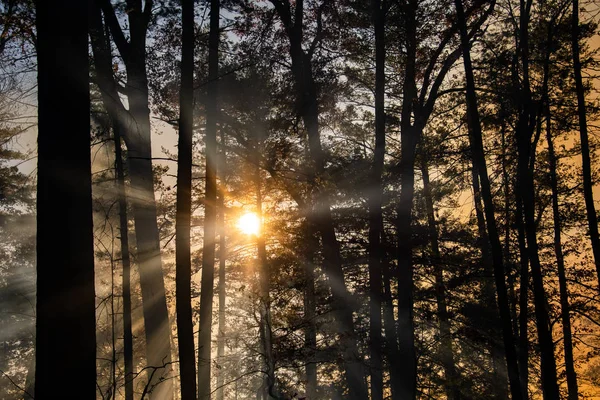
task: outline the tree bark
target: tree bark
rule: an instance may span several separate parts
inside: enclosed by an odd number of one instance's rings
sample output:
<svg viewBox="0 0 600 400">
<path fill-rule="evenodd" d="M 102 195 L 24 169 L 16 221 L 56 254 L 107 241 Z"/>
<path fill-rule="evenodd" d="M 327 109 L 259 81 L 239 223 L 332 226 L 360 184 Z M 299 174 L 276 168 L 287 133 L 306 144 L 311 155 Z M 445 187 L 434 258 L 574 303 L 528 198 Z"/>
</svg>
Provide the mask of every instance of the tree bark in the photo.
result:
<svg viewBox="0 0 600 400">
<path fill-rule="evenodd" d="M 587 124 L 587 120 L 585 98 L 585 92 L 582 75 L 582 67 L 580 59 L 580 51 L 579 38 L 580 34 L 579 19 L 579 0 L 573 0 L 572 13 L 572 27 L 571 34 L 573 61 L 573 68 L 576 86 L 577 104 L 581 147 L 583 182 L 583 191 L 585 202 L 589 233 L 592 246 L 598 281 L 598 289 L 600 292 L 600 238 L 598 230 L 598 220 L 593 195 L 593 185 L 589 142 Z"/>
<path fill-rule="evenodd" d="M 490 241 L 497 295 L 498 306 L 501 319 L 504 346 L 511 394 L 513 400 L 521 400 L 522 398 L 515 345 L 512 330 L 510 312 L 505 277 L 502 249 L 496 224 L 494 207 L 483 147 L 483 141 L 477 101 L 473 71 L 470 54 L 470 45 L 467 32 L 466 23 L 462 0 L 455 0 L 466 79 L 467 87 L 466 95 L 467 101 L 467 114 L 469 129 L 469 137 L 474 166 L 475 164 L 480 179 L 488 237 Z"/>
<path fill-rule="evenodd" d="M 179 123 L 176 219 L 176 305 L 181 393 L 182 400 L 196 400 L 196 376 L 194 338 L 191 299 L 191 253 L 190 246 L 191 210 L 193 111 L 194 101 L 193 97 L 194 37 L 194 0 L 183 0 L 182 5 L 182 51 L 180 97 L 180 118 Z"/>
<path fill-rule="evenodd" d="M 460 383 L 460 376 L 456 368 L 454 358 L 452 338 L 447 303 L 446 292 L 443 275 L 443 270 L 439 245 L 439 241 L 434 212 L 433 195 L 432 197 L 427 161 L 423 158 L 421 167 L 428 225 L 429 236 L 432 254 L 432 265 L 435 270 L 434 274 L 435 278 L 436 296 L 437 310 L 439 322 L 440 345 L 438 350 L 441 357 L 441 363 L 444 369 L 446 382 L 445 388 L 448 400 L 457 400 L 461 398 L 459 383 Z"/>
<path fill-rule="evenodd" d="M 90 141 L 90 110 L 88 44 L 88 2 L 61 0 L 51 2 L 39 0 L 35 2 L 36 12 L 38 79 L 38 172 L 37 195 L 37 277 L 35 377 L 35 397 L 41 400 L 54 398 L 65 391 L 65 377 L 77 377 L 69 380 L 69 393 L 75 393 L 78 399 L 96 399 L 96 348 L 94 258 Z M 59 23 L 66 15 L 73 17 L 69 24 Z"/>
<path fill-rule="evenodd" d="M 217 99 L 219 64 L 219 40 L 220 32 L 219 28 L 220 6 L 220 0 L 211 0 L 210 7 L 209 56 L 209 72 L 207 90 L 206 115 L 206 136 L 205 140 L 206 162 L 204 238 L 202 260 L 202 273 L 200 307 L 200 326 L 198 350 L 198 376 L 199 400 L 210 399 L 211 387 L 211 337 L 214 276 L 215 249 L 216 213 L 216 182 L 217 152 L 216 143 L 217 121 Z"/>
</svg>

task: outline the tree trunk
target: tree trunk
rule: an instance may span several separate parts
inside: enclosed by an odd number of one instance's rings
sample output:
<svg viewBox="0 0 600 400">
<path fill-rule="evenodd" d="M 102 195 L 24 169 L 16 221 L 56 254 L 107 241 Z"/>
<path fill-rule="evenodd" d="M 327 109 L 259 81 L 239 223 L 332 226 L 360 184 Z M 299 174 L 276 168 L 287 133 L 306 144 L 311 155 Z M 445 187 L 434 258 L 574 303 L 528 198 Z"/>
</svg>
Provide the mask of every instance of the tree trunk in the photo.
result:
<svg viewBox="0 0 600 400">
<path fill-rule="evenodd" d="M 147 0 L 143 11 L 140 4 L 130 4 L 128 15 L 130 30 L 130 41 L 126 43 L 111 3 L 104 0 L 95 0 L 91 14 L 92 28 L 90 33 L 98 82 L 102 95 L 103 102 L 113 122 L 118 125 L 128 149 L 129 172 L 132 189 L 131 201 L 133 210 L 142 297 L 146 343 L 146 355 L 148 367 L 148 376 L 152 378 L 148 386 L 152 390 L 151 395 L 153 399 L 167 400 L 173 397 L 171 373 L 170 325 L 166 301 L 160 250 L 160 240 L 157 222 L 157 212 L 154 194 L 148 90 L 146 70 L 146 32 L 152 2 Z M 103 28 L 100 6 L 104 15 L 105 21 L 117 45 L 126 66 L 129 110 L 125 110 L 116 89 L 117 86 L 112 75 L 112 59 Z"/>
<path fill-rule="evenodd" d="M 478 109 L 473 70 L 470 54 L 470 45 L 467 32 L 466 21 L 462 4 L 462 0 L 455 0 L 466 79 L 467 87 L 466 95 L 467 101 L 467 113 L 472 156 L 481 182 L 481 192 L 483 200 L 488 237 L 490 241 L 498 304 L 501 320 L 504 346 L 512 400 L 518 400 L 522 399 L 515 346 L 512 328 L 503 261 L 502 249 L 496 224 L 494 207 L 483 147 L 483 141 Z"/>
<path fill-rule="evenodd" d="M 312 211 L 308 217 L 309 223 L 317 229 L 321 236 L 323 248 L 323 268 L 329 279 L 333 297 L 332 306 L 339 327 L 340 345 L 344 362 L 344 373 L 349 392 L 347 397 L 351 400 L 362 400 L 368 398 L 367 390 L 364 384 L 364 377 L 353 320 L 353 307 L 351 303 L 351 296 L 345 285 L 339 244 L 336 237 L 331 210 L 329 192 L 318 184 L 315 184 Z M 303 21 L 303 0 L 298 0 L 295 5 L 294 20 L 293 22 L 289 7 L 278 1 L 272 1 L 286 30 L 290 44 L 290 52 L 299 114 L 303 121 L 308 137 L 308 147 L 312 165 L 312 177 L 315 182 L 325 174 L 325 155 L 322 148 L 319 127 L 319 115 L 316 83 L 314 79 L 311 55 L 302 49 Z"/>
<path fill-rule="evenodd" d="M 369 314 L 370 362 L 371 387 L 370 398 L 374 400 L 383 400 L 383 369 L 382 312 L 382 282 L 381 259 L 383 253 L 381 245 L 382 211 L 382 174 L 384 165 L 385 149 L 385 104 L 384 99 L 385 91 L 385 12 L 382 8 L 382 0 L 372 0 L 372 16 L 375 34 L 375 145 L 374 156 L 370 179 L 371 187 L 369 191 L 369 232 L 368 236 L 369 244 L 368 250 L 369 256 L 369 282 L 370 310 Z"/>
<path fill-rule="evenodd" d="M 121 137 L 118 124 L 113 124 L 113 128 L 115 145 L 115 164 L 117 176 L 119 211 L 120 243 L 121 249 L 122 269 L 123 323 L 123 338 L 124 342 L 123 347 L 125 389 L 125 400 L 133 400 L 133 382 L 134 378 L 133 359 L 133 348 L 131 291 L 130 283 L 131 279 L 131 265 L 129 247 L 127 207 L 127 203 L 125 187 L 124 169 L 121 148 Z"/>
<path fill-rule="evenodd" d="M 382 262 L 383 284 L 383 318 L 384 324 L 386 356 L 388 361 L 388 366 L 390 377 L 390 384 L 391 398 L 394 400 L 399 398 L 400 389 L 399 384 L 401 378 L 399 375 L 399 365 L 401 361 L 398 346 L 398 341 L 394 311 L 393 299 L 391 287 L 392 273 L 390 266 L 389 245 L 386 239 L 384 228 L 382 224 L 381 231 L 381 239 L 384 250 Z"/>
<path fill-rule="evenodd" d="M 225 392 L 225 369 L 223 365 L 225 354 L 226 305 L 226 263 L 227 255 L 226 238 L 225 215 L 226 210 L 225 203 L 225 191 L 226 173 L 225 168 L 227 155 L 225 149 L 225 134 L 223 130 L 221 133 L 221 142 L 222 146 L 220 163 L 221 169 L 220 176 L 221 188 L 218 199 L 219 219 L 218 223 L 219 235 L 219 250 L 218 254 L 219 260 L 218 309 L 218 325 L 217 348 L 217 362 L 220 367 L 217 372 L 217 377 L 216 400 L 224 400 Z"/>
<path fill-rule="evenodd" d="M 554 247 L 557 263 L 557 269 L 559 281 L 559 286 L 564 350 L 565 366 L 568 390 L 568 400 L 578 400 L 578 389 L 577 378 L 574 366 L 573 348 L 572 335 L 571 330 L 569 297 L 565 269 L 565 265 L 561 237 L 562 223 L 559 210 L 557 169 L 557 161 L 554 149 L 551 131 L 551 122 L 549 106 L 546 106 L 546 137 L 548 145 L 548 153 L 550 168 L 550 173 L 552 192 L 552 205 L 554 228 Z"/>
<path fill-rule="evenodd" d="M 516 137 L 518 154 L 518 166 L 520 183 L 519 188 L 522 198 L 528 254 L 531 270 L 537 330 L 541 356 L 541 364 L 542 386 L 545 400 L 558 400 L 559 396 L 554 355 L 554 348 L 546 304 L 546 300 L 538 248 L 535 215 L 535 201 L 533 172 L 531 168 L 535 154 L 531 141 L 536 118 L 531 95 L 529 77 L 529 12 L 532 0 L 521 0 L 520 33 L 520 55 L 523 73 L 521 96 L 520 112 L 515 133 Z"/>
<path fill-rule="evenodd" d="M 598 230 L 598 222 L 593 195 L 593 185 L 589 142 L 587 124 L 587 120 L 585 98 L 585 91 L 583 83 L 579 41 L 580 32 L 579 21 L 579 0 L 573 0 L 572 29 L 571 33 L 573 60 L 573 67 L 576 86 L 577 104 L 581 147 L 583 182 L 583 192 L 585 201 L 589 233 L 592 246 L 598 281 L 598 289 L 600 292 L 600 238 Z"/>
<path fill-rule="evenodd" d="M 529 367 L 529 338 L 528 334 L 529 310 L 529 302 L 528 297 L 530 277 L 529 270 L 529 262 L 524 229 L 522 205 L 522 200 L 519 189 L 520 185 L 516 184 L 516 213 L 515 217 L 516 221 L 520 260 L 520 287 L 519 310 L 519 368 L 521 380 L 523 399 L 528 399 Z"/>
<path fill-rule="evenodd" d="M 402 361 L 399 365 L 399 374 L 401 378 L 398 395 L 400 399 L 416 399 L 417 370 L 413 320 L 413 274 L 412 251 L 412 206 L 414 195 L 414 179 L 415 147 L 408 142 L 414 139 L 414 133 L 407 133 L 403 128 L 402 132 L 401 191 L 397 215 L 398 246 L 397 250 L 398 268 L 398 321 L 397 332 L 400 357 Z"/>
<path fill-rule="evenodd" d="M 219 32 L 220 0 L 211 0 L 210 7 L 209 62 L 209 72 L 207 90 L 206 115 L 206 165 L 204 238 L 202 260 L 202 273 L 200 307 L 200 325 L 198 351 L 198 376 L 199 400 L 205 400 L 210 399 L 211 387 L 211 337 L 214 276 L 216 216 L 216 179 L 217 153 L 216 143 L 217 119 L 217 98 L 219 66 Z"/>
<path fill-rule="evenodd" d="M 439 352 L 441 359 L 441 363 L 444 369 L 446 382 L 446 393 L 448 400 L 457 400 L 461 398 L 459 385 L 460 381 L 460 376 L 456 368 L 454 359 L 452 337 L 448 312 L 447 307 L 446 290 L 445 289 L 437 229 L 435 220 L 433 200 L 431 191 L 427 161 L 423 159 L 421 167 L 423 179 L 423 185 L 428 223 L 428 228 L 432 254 L 432 265 L 434 269 L 436 293 L 436 299 L 439 324 L 440 343 Z"/>
<path fill-rule="evenodd" d="M 493 312 L 490 326 L 483 329 L 488 336 L 488 342 L 492 368 L 490 380 L 495 399 L 504 400 L 508 399 L 508 373 L 505 361 L 504 348 L 502 341 L 502 322 L 499 315 L 498 308 L 494 291 L 494 271 L 489 238 L 487 233 L 478 174 L 475 164 L 472 163 L 471 173 L 472 177 L 473 197 L 476 215 L 479 238 L 479 247 L 481 251 L 484 274 L 482 288 L 482 306 L 487 307 L 493 307 Z"/>
<path fill-rule="evenodd" d="M 96 348 L 94 258 L 90 142 L 90 110 L 88 44 L 88 2 L 63 0 L 51 2 L 40 0 L 35 2 L 36 12 L 38 79 L 38 172 L 37 195 L 37 277 L 35 377 L 35 397 L 41 400 L 54 398 L 65 391 L 65 377 L 77 377 L 69 380 L 69 393 L 74 393 L 78 399 L 96 399 Z M 68 24 L 57 22 L 64 20 L 66 14 L 73 18 Z"/>
<path fill-rule="evenodd" d="M 398 300 L 398 320 L 397 331 L 399 354 L 402 361 L 399 365 L 398 399 L 416 399 L 417 370 L 417 364 L 414 340 L 413 311 L 413 274 L 412 251 L 412 208 L 414 193 L 414 171 L 416 147 L 421 133 L 412 125 L 413 105 L 417 101 L 416 84 L 416 53 L 417 49 L 416 36 L 416 14 L 418 6 L 416 1 L 409 1 L 405 8 L 406 43 L 407 61 L 403 86 L 403 97 L 401 116 L 401 160 L 400 165 L 401 189 L 396 220 L 398 236 L 397 251 L 398 269 L 397 274 L 398 288 L 397 292 Z"/>
<path fill-rule="evenodd" d="M 190 240 L 191 218 L 192 150 L 193 124 L 193 105 L 194 31 L 194 0 L 183 0 L 182 5 L 182 48 L 180 102 L 180 118 L 179 122 L 177 188 L 176 231 L 176 305 L 181 393 L 181 400 L 196 400 L 196 376 L 193 322 L 191 302 L 191 259 Z"/>
<path fill-rule="evenodd" d="M 260 284 L 260 335 L 263 355 L 266 372 L 263 377 L 263 399 L 277 399 L 275 384 L 275 360 L 273 354 L 273 347 L 270 290 L 270 268 L 266 252 L 265 232 L 263 228 L 262 199 L 262 194 L 260 170 L 258 164 L 255 172 L 256 204 L 257 216 L 260 222 L 260 227 L 257 239 L 258 267 Z M 255 151 L 261 148 L 260 144 Z"/>
</svg>

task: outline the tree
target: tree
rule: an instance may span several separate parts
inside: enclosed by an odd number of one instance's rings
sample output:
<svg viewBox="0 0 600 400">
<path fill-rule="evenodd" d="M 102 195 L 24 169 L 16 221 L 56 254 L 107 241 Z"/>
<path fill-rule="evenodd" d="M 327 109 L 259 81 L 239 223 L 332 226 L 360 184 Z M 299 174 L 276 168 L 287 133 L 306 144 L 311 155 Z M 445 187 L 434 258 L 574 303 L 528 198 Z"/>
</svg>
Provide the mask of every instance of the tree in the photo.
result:
<svg viewBox="0 0 600 400">
<path fill-rule="evenodd" d="M 209 53 L 208 60 L 209 68 L 206 103 L 206 136 L 205 141 L 206 165 L 204 227 L 200 308 L 200 327 L 198 343 L 198 376 L 199 400 L 210 398 L 211 389 L 211 353 L 212 311 L 214 284 L 215 245 L 216 227 L 216 214 L 217 198 L 216 171 L 218 155 L 216 145 L 218 106 L 217 102 L 219 71 L 219 46 L 220 30 L 219 26 L 220 10 L 220 0 L 211 0 L 210 7 Z"/>
<path fill-rule="evenodd" d="M 114 124 L 117 124 L 128 149 L 128 162 L 131 187 L 136 194 L 132 199 L 136 238 L 137 258 L 140 265 L 140 276 L 142 292 L 148 368 L 148 375 L 153 377 L 148 387 L 152 389 L 151 396 L 162 399 L 172 397 L 172 382 L 168 378 L 171 370 L 170 329 L 163 277 L 152 165 L 151 139 L 147 74 L 146 69 L 146 35 L 153 5 L 153 1 L 147 1 L 142 9 L 141 1 L 128 1 L 128 19 L 130 27 L 130 39 L 126 40 L 112 5 L 108 0 L 94 0 L 90 14 L 90 32 L 97 82 L 100 89 L 104 106 Z M 120 99 L 119 91 L 123 89 L 116 81 L 113 75 L 113 64 L 108 39 L 105 30 L 109 31 L 125 64 L 127 75 L 126 91 L 129 106 L 126 110 Z"/>
<path fill-rule="evenodd" d="M 494 210 L 483 148 L 481 128 L 470 54 L 470 44 L 466 27 L 466 19 L 463 9 L 462 0 L 455 0 L 455 5 L 457 12 L 467 87 L 466 95 L 467 99 L 467 113 L 470 145 L 474 164 L 480 181 L 486 219 L 488 237 L 490 241 L 497 294 L 497 299 L 502 325 L 503 340 L 512 398 L 516 400 L 522 398 L 521 386 L 517 363 L 517 359 L 512 329 L 504 271 L 504 266 L 501 246 L 495 220 Z"/>
<path fill-rule="evenodd" d="M 592 190 L 593 186 L 592 181 L 590 153 L 585 96 L 585 92 L 582 75 L 582 66 L 580 58 L 580 47 L 579 0 L 573 0 L 572 5 L 572 17 L 571 40 L 573 63 L 573 70 L 575 79 L 577 100 L 577 110 L 579 122 L 579 129 L 581 145 L 581 152 L 583 179 L 583 191 L 586 207 L 586 212 L 589 232 L 598 279 L 598 286 L 600 292 L 600 236 L 598 232 L 598 223 Z"/>
<path fill-rule="evenodd" d="M 193 124 L 193 73 L 194 31 L 194 4 L 193 0 L 183 2 L 182 13 L 182 47 L 179 136 L 178 152 L 176 238 L 176 257 L 177 273 L 176 277 L 177 317 L 180 373 L 182 400 L 196 400 L 196 377 L 194 339 L 191 302 L 191 261 L 190 240 L 191 218 L 192 148 Z"/>
<path fill-rule="evenodd" d="M 36 16 L 38 64 L 38 162 L 37 215 L 37 296 L 35 397 L 39 399 L 49 399 L 64 391 L 64 376 L 73 377 L 68 390 L 82 399 L 96 399 L 95 291 L 91 183 L 89 68 L 88 63 L 88 2 L 62 0 L 51 3 L 44 1 L 36 1 Z M 57 23 L 65 14 L 75 17 L 70 24 Z M 56 100 L 57 93 L 64 95 L 60 102 Z"/>
<path fill-rule="evenodd" d="M 383 366 L 382 353 L 383 349 L 382 330 L 382 278 L 381 259 L 383 255 L 381 244 L 381 237 L 383 225 L 382 206 L 382 176 L 385 154 L 385 54 L 385 25 L 386 1 L 373 0 L 371 5 L 372 9 L 372 17 L 375 34 L 375 141 L 374 157 L 371 174 L 372 187 L 369 191 L 369 283 L 370 290 L 370 328 L 369 333 L 370 339 L 371 399 L 378 400 L 383 400 Z"/>
</svg>

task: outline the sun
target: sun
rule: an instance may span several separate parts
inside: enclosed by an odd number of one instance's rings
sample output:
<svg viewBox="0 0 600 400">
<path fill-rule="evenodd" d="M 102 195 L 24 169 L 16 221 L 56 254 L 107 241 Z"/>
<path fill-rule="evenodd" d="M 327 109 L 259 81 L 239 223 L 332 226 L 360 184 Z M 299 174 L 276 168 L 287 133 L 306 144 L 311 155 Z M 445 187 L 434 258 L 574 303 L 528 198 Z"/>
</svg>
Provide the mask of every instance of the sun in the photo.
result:
<svg viewBox="0 0 600 400">
<path fill-rule="evenodd" d="M 260 231 L 260 221 L 258 217 L 255 213 L 249 212 L 241 216 L 238 221 L 238 227 L 244 234 L 251 235 L 258 235 Z"/>
</svg>

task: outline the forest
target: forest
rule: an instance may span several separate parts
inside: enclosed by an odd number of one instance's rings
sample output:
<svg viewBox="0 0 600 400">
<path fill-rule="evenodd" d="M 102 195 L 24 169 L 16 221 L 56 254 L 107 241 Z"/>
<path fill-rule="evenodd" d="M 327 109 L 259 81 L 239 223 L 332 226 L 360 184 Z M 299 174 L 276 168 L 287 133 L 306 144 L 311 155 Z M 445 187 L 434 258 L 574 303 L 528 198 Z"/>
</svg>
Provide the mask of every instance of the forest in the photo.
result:
<svg viewBox="0 0 600 400">
<path fill-rule="evenodd" d="M 600 122 L 600 3 L 587 0 L 0 0 L 0 400 L 151 400 L 341 400 L 600 399 Z"/>
</svg>

